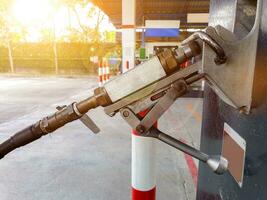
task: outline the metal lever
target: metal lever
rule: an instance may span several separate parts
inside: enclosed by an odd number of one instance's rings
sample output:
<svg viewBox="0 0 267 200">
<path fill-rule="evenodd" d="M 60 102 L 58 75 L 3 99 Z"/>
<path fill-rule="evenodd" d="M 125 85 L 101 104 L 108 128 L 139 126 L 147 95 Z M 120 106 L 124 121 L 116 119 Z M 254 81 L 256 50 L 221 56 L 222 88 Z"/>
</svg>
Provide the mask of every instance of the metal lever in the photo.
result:
<svg viewBox="0 0 267 200">
<path fill-rule="evenodd" d="M 96 134 L 100 132 L 100 129 L 99 128 L 87 114 L 84 114 L 80 119 L 81 122 L 94 133 Z"/>
<path fill-rule="evenodd" d="M 136 128 L 137 131 L 141 133 L 144 133 L 148 131 L 153 125 L 156 121 L 156 120 L 160 118 L 169 107 L 174 103 L 177 98 L 183 95 L 187 92 L 187 85 L 185 81 L 181 79 L 177 81 L 176 81 L 167 92 L 155 105 L 147 114 L 141 121 L 139 125 Z"/>
<path fill-rule="evenodd" d="M 167 92 L 152 108 L 140 122 L 140 124 L 136 127 L 132 127 L 135 129 L 140 133 L 142 134 L 148 131 L 153 125 L 164 113 L 175 101 L 178 98 L 182 96 L 187 93 L 187 86 L 203 78 L 205 74 L 195 74 L 190 77 L 186 79 L 180 79 L 173 83 L 171 87 Z"/>
<path fill-rule="evenodd" d="M 186 79 L 180 79 L 174 82 L 171 86 L 155 105 L 153 106 L 143 119 L 139 119 L 137 115 L 132 111 L 134 110 L 130 107 L 132 106 L 127 106 L 121 109 L 120 108 L 120 113 L 124 120 L 134 129 L 141 134 L 145 134 L 153 125 L 164 113 L 175 101 L 178 97 L 180 97 L 186 93 L 187 91 L 187 86 L 203 78 L 205 74 L 197 74 L 193 73 L 190 77 L 189 75 Z"/>
<path fill-rule="evenodd" d="M 140 136 L 147 137 L 152 137 L 158 139 L 167 144 L 190 155 L 199 160 L 207 164 L 212 170 L 214 172 L 217 174 L 223 174 L 226 170 L 227 172 L 228 165 L 228 161 L 223 157 L 219 155 L 208 155 L 184 143 L 160 131 L 153 126 L 149 129 L 149 130 L 143 133 L 139 132 Z M 121 110 L 121 114 L 124 119 L 133 127 L 138 127 L 138 125 L 141 121 L 140 120 L 129 108 L 126 108 Z"/>
<path fill-rule="evenodd" d="M 94 133 L 96 134 L 100 132 L 100 129 L 99 128 L 87 114 L 84 114 L 79 120 L 89 129 Z M 64 106 L 57 106 L 56 109 L 58 110 L 62 110 L 65 106 L 66 108 L 65 104 Z"/>
<path fill-rule="evenodd" d="M 213 172 L 220 175 L 227 171 L 228 167 L 228 163 L 227 159 L 226 159 L 220 155 L 208 155 L 174 138 L 162 132 L 153 126 L 144 136 L 147 137 L 151 137 L 156 138 L 169 145 L 185 153 L 190 155 L 195 158 L 205 163 L 211 168 Z"/>
</svg>

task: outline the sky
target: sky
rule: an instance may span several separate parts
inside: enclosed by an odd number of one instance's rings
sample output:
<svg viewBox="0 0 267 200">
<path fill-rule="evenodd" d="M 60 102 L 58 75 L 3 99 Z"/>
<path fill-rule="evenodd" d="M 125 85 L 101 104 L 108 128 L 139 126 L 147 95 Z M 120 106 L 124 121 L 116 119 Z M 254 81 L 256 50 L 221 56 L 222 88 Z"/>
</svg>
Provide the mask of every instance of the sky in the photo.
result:
<svg viewBox="0 0 267 200">
<path fill-rule="evenodd" d="M 80 29 L 79 23 L 76 16 L 74 12 L 63 5 L 56 8 L 55 1 L 51 0 L 13 0 L 10 11 L 10 15 L 12 19 L 12 22 L 25 28 L 27 32 L 27 36 L 26 38 L 28 42 L 38 42 L 42 37 L 42 29 L 48 29 L 54 31 L 55 29 L 55 37 L 60 38 L 69 34 L 69 26 L 78 30 Z M 95 27 L 97 19 L 97 15 L 93 15 L 92 17 L 88 17 L 88 12 L 92 7 L 96 7 L 92 3 L 88 3 L 84 8 L 77 4 L 75 7 L 79 16 L 81 24 L 93 28 Z M 101 24 L 100 29 L 101 32 L 110 31 L 114 31 L 115 27 L 110 22 L 108 16 L 105 15 L 104 19 Z"/>
</svg>

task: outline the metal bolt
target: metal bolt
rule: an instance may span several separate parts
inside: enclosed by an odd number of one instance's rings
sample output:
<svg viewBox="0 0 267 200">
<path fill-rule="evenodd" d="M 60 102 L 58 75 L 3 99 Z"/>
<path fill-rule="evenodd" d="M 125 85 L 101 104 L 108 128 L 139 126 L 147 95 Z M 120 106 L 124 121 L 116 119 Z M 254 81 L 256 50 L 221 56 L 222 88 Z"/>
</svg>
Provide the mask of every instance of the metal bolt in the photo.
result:
<svg viewBox="0 0 267 200">
<path fill-rule="evenodd" d="M 116 112 L 112 112 L 112 113 L 107 114 L 111 117 L 115 116 Z"/>
<path fill-rule="evenodd" d="M 240 114 L 247 114 L 248 113 L 247 108 L 246 106 L 243 106 L 238 109 Z"/>
<path fill-rule="evenodd" d="M 226 55 L 225 57 L 216 57 L 214 60 L 215 64 L 218 65 L 224 64 L 227 60 L 227 59 Z"/>
<path fill-rule="evenodd" d="M 143 134 L 145 131 L 145 127 L 141 125 L 138 125 L 136 128 L 137 132 L 140 132 L 138 133 Z"/>
<path fill-rule="evenodd" d="M 123 116 L 125 117 L 129 117 L 129 111 L 125 110 L 127 111 L 123 111 Z"/>
</svg>

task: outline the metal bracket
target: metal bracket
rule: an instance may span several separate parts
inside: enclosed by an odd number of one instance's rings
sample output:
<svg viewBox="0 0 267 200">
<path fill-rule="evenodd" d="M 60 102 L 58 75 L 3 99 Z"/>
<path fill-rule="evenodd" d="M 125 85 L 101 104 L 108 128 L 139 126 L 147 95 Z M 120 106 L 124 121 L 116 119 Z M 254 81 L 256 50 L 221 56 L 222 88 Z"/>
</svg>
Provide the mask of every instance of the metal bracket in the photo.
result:
<svg viewBox="0 0 267 200">
<path fill-rule="evenodd" d="M 259 22 L 256 20 L 254 27 L 250 33 L 244 38 L 240 40 L 230 31 L 221 26 L 217 26 L 214 28 L 209 26 L 203 31 L 196 32 L 188 38 L 182 42 L 182 45 L 194 40 L 203 42 L 203 58 L 202 69 L 208 84 L 223 101 L 243 113 L 249 114 L 252 100 L 252 90 L 254 73 L 255 63 L 255 54 L 257 46 L 258 31 L 259 27 Z"/>
<path fill-rule="evenodd" d="M 255 65 L 258 33 L 259 26 L 259 22 L 256 20 L 254 27 L 250 33 L 244 38 L 240 40 L 236 38 L 234 34 L 221 26 L 212 27 L 208 27 L 206 31 L 212 38 L 220 44 L 225 51 L 227 55 L 227 62 L 217 67 L 214 67 L 214 62 L 212 58 L 214 54 L 213 50 L 207 45 L 204 46 L 203 53 L 203 71 L 206 75 L 206 78 L 213 89 L 222 100 L 233 107 L 234 107 L 247 114 L 250 112 L 252 97 L 253 82 Z"/>
<path fill-rule="evenodd" d="M 182 42 L 182 45 L 189 43 L 190 41 L 194 41 L 199 39 L 205 44 L 206 44 L 215 52 L 216 56 L 214 59 L 214 63 L 218 65 L 224 64 L 227 60 L 227 57 L 224 50 L 219 43 L 216 42 L 210 35 L 203 31 L 197 31 Z"/>
</svg>

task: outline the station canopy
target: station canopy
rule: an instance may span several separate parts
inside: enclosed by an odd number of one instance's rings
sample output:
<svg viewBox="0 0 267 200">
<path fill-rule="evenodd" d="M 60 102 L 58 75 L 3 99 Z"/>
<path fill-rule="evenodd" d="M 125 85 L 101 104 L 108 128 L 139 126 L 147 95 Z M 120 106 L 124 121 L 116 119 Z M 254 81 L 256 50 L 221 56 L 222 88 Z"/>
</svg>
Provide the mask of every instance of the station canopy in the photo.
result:
<svg viewBox="0 0 267 200">
<path fill-rule="evenodd" d="M 136 0 L 136 26 L 144 26 L 145 20 L 180 20 L 180 29 L 205 28 L 207 25 L 207 23 L 200 23 L 188 22 L 187 17 L 189 13 L 209 13 L 209 6 L 210 0 Z M 120 28 L 122 21 L 122 0 L 91 0 L 96 5 L 108 15 L 112 23 L 114 24 L 116 28 Z"/>
</svg>

